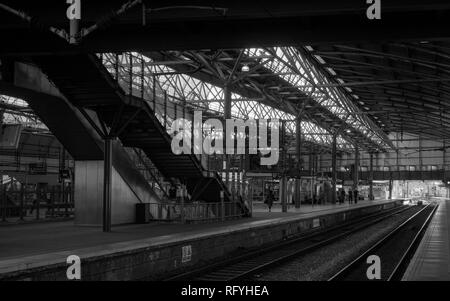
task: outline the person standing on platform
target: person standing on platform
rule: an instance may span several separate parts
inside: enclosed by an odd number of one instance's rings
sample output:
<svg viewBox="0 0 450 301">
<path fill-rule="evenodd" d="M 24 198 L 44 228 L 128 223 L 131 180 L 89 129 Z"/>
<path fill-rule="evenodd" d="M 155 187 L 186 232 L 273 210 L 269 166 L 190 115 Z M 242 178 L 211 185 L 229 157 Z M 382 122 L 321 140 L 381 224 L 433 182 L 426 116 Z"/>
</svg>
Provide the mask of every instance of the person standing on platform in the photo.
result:
<svg viewBox="0 0 450 301">
<path fill-rule="evenodd" d="M 265 201 L 266 205 L 268 206 L 269 212 L 271 212 L 271 208 L 273 204 L 274 198 L 274 196 L 272 190 L 269 190 Z"/>
<path fill-rule="evenodd" d="M 359 196 L 358 195 L 358 191 L 356 187 L 354 191 L 354 196 L 355 204 L 357 204 Z"/>
<path fill-rule="evenodd" d="M 343 204 L 345 200 L 346 194 L 345 195 L 345 191 L 342 187 L 341 192 L 340 203 Z"/>
<path fill-rule="evenodd" d="M 353 202 L 353 192 L 350 188 L 348 191 L 348 196 L 349 204 L 352 204 Z"/>
</svg>

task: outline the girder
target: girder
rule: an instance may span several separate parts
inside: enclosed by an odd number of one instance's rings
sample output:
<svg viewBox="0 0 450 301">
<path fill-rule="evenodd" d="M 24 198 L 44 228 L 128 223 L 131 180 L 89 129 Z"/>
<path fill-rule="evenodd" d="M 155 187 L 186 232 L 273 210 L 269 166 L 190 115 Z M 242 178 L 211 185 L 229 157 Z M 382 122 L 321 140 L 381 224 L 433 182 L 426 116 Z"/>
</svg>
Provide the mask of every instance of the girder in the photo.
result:
<svg viewBox="0 0 450 301">
<path fill-rule="evenodd" d="M 337 126 L 341 127 L 344 119 L 348 117 L 348 110 L 342 109 L 342 103 L 331 105 L 329 95 L 324 88 L 312 91 L 318 85 L 307 87 L 308 77 L 314 76 L 305 72 L 299 77 L 299 69 L 295 62 L 299 59 L 290 55 L 281 59 L 269 49 L 247 49 L 240 63 L 249 67 L 248 71 L 235 74 L 233 89 L 249 97 L 259 94 L 261 101 L 271 106 L 287 112 L 295 116 L 299 114 L 300 106 L 306 102 L 305 108 L 301 113 L 309 117 L 305 118 L 328 132 L 328 137 L 322 143 L 331 145 L 331 137 Z M 238 55 L 239 51 L 235 50 L 218 50 L 214 52 L 195 52 L 195 58 L 203 56 L 202 60 L 194 59 L 193 51 L 178 52 L 172 51 L 152 53 L 145 53 L 167 67 L 164 61 L 170 61 L 169 66 L 179 72 L 189 72 L 186 70 L 198 70 L 188 75 L 219 85 L 223 82 L 216 70 L 221 68 L 223 74 L 230 74 Z M 348 133 L 342 130 L 342 135 L 347 139 L 338 139 L 341 148 L 346 144 L 345 148 L 351 148 L 347 141 L 354 142 Z M 375 149 L 384 149 L 384 145 L 378 145 L 369 139 L 364 147 L 369 147 Z M 297 50 L 286 48 L 280 48 L 284 55 Z M 363 138 L 366 133 L 361 133 L 359 139 Z M 354 111 L 354 116 L 360 113 Z M 320 102 L 314 101 L 313 96 Z M 387 137 L 381 136 L 388 142 Z M 354 124 L 353 119 L 348 122 Z M 309 82 L 315 79 L 309 78 Z M 308 70 L 313 69 L 310 65 Z M 183 62 L 178 64 L 173 62 Z M 303 83 L 299 83 L 302 78 Z M 350 110 L 355 110 L 353 106 Z M 299 87 L 294 86 L 298 83 Z"/>
<path fill-rule="evenodd" d="M 447 113 L 449 106 L 447 99 L 450 95 L 450 78 L 449 74 L 450 60 L 450 44 L 446 41 L 434 41 L 425 40 L 417 42 L 390 42 L 378 44 L 371 43 L 324 45 L 317 45 L 312 54 L 321 56 L 326 62 L 325 66 L 334 72 L 333 77 L 343 79 L 349 84 L 354 84 L 351 88 L 360 105 L 365 108 L 366 113 L 386 132 L 406 132 L 419 134 L 437 139 L 449 138 L 448 129 L 450 117 Z"/>
<path fill-rule="evenodd" d="M 305 45 L 322 43 L 333 44 L 360 41 L 389 41 L 396 40 L 409 41 L 445 39 L 450 37 L 449 21 L 450 7 L 447 0 L 392 0 L 383 2 L 383 22 L 368 22 L 365 16 L 368 5 L 365 1 L 356 0 L 274 1 L 239 0 L 197 1 L 193 4 L 175 0 L 114 0 L 84 1 L 80 45 L 73 47 L 66 42 L 69 24 L 65 14 L 67 6 L 65 1 L 45 0 L 37 1 L 5 0 L 1 2 L 12 10 L 0 9 L 0 36 L 5 44 L 0 50 L 4 54 L 30 53 L 37 54 L 78 51 L 95 52 L 157 51 L 171 49 L 222 49 L 256 47 L 271 47 L 285 45 L 301 47 Z M 218 35 L 221 39 L 209 39 Z M 417 26 L 417 20 L 421 21 L 421 26 Z M 23 13 L 12 13 L 11 10 Z"/>
<path fill-rule="evenodd" d="M 169 67 L 163 64 L 152 63 L 150 58 L 136 53 L 129 53 L 124 55 L 103 54 L 105 65 L 112 74 L 118 69 L 121 77 L 127 82 L 123 85 L 129 85 L 128 73 L 129 66 L 133 66 L 132 82 L 134 90 L 140 89 L 143 82 L 147 92 L 152 90 L 154 77 L 157 91 L 167 91 L 173 101 L 183 106 L 183 100 L 195 108 L 207 111 L 223 116 L 223 102 L 213 101 L 224 97 L 222 88 L 201 80 L 188 74 L 176 73 Z M 257 118 L 287 120 L 286 129 L 293 135 L 295 128 L 295 111 L 290 110 L 283 101 L 269 94 L 271 99 L 267 99 L 268 94 L 259 95 L 261 101 L 249 100 L 234 92 L 232 98 L 239 101 L 233 101 L 232 108 L 232 115 L 237 118 Z M 330 144 L 332 134 L 315 123 L 310 121 L 303 121 L 302 125 L 304 138 L 309 141 L 328 148 Z M 257 95 L 257 91 L 262 93 L 263 86 L 258 83 L 238 83 L 242 90 L 248 89 L 247 95 Z M 206 69 L 215 74 L 216 83 L 224 82 L 226 74 L 231 74 L 231 70 L 223 68 L 221 72 L 217 71 L 217 66 L 210 66 Z M 339 136 L 339 149 L 348 151 L 352 148 L 343 138 Z M 162 112 L 155 111 L 162 119 Z M 119 59 L 119 66 L 114 62 Z M 202 62 L 209 61 L 203 57 Z M 187 56 L 180 56 L 181 60 Z M 242 76 L 238 72 L 235 76 Z M 322 135 L 315 135 L 318 131 Z M 169 117 L 169 126 L 171 121 Z"/>
</svg>

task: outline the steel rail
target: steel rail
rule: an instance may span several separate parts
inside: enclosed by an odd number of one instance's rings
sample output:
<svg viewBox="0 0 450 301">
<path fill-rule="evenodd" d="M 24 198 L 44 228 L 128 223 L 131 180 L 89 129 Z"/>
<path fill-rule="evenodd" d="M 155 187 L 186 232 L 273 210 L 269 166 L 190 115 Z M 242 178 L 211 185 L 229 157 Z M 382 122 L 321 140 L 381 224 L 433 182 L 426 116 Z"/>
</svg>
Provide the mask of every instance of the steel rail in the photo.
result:
<svg viewBox="0 0 450 301">
<path fill-rule="evenodd" d="M 328 281 L 337 281 L 342 280 L 358 267 L 369 255 L 373 254 L 376 249 L 381 247 L 392 239 L 393 236 L 397 234 L 417 218 L 424 212 L 431 206 L 435 206 L 432 211 L 427 217 L 426 221 L 422 225 L 420 229 L 416 235 L 413 241 L 409 246 L 400 260 L 393 271 L 387 279 L 391 279 L 394 273 L 398 274 L 400 271 L 400 267 L 404 266 L 406 258 L 413 250 L 412 245 L 416 243 L 420 233 L 426 229 L 426 227 L 438 206 L 432 203 L 430 203 L 398 226 L 380 239 L 376 242 L 368 249 L 350 263 L 340 270 L 330 278 L 329 277 Z"/>
<path fill-rule="evenodd" d="M 274 265 L 288 260 L 292 258 L 315 250 L 322 247 L 371 225 L 375 224 L 392 216 L 413 208 L 411 207 L 398 207 L 366 216 L 326 229 L 319 230 L 294 238 L 288 240 L 280 244 L 272 245 L 265 248 L 254 251 L 216 263 L 211 264 L 182 274 L 163 279 L 167 281 L 182 280 L 190 279 L 195 280 L 212 280 L 229 281 L 242 279 Z M 292 250 L 292 246 L 299 243 L 305 243 L 309 240 L 313 240 L 312 244 L 302 248 Z M 334 231 L 339 231 L 338 234 L 333 235 L 317 242 L 314 242 L 315 238 L 332 233 Z M 243 267 L 230 271 L 226 271 L 227 267 L 232 265 L 240 265 Z M 220 273 L 222 277 L 207 278 L 206 275 L 216 272 Z M 269 253 L 278 253 L 273 256 Z M 291 250 L 285 250 L 291 246 Z M 281 253 L 286 253 L 279 256 L 277 256 Z M 205 275 L 204 277 L 198 276 Z"/>
</svg>

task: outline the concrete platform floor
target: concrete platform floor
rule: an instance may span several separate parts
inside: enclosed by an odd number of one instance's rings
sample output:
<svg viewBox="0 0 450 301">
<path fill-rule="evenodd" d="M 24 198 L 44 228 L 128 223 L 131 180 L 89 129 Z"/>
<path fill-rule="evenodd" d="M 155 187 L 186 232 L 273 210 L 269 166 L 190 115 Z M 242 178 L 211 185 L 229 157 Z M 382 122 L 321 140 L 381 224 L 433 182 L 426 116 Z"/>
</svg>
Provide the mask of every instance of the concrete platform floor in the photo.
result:
<svg viewBox="0 0 450 301">
<path fill-rule="evenodd" d="M 113 249 L 115 243 L 125 243 L 129 245 L 143 239 L 151 239 L 153 244 L 163 244 L 169 241 L 180 240 L 187 237 L 203 236 L 249 228 L 294 219 L 331 213 L 388 202 L 386 199 L 376 201 L 364 201 L 354 204 L 302 206 L 300 209 L 290 208 L 288 213 L 282 213 L 278 205 L 273 208 L 273 212 L 269 213 L 264 204 L 255 204 L 253 217 L 217 223 L 189 224 L 171 224 L 163 223 L 114 226 L 111 233 L 103 233 L 99 227 L 89 227 L 75 226 L 72 221 L 30 224 L 6 225 L 0 226 L 0 266 L 1 261 L 57 252 L 76 250 L 88 248 L 105 249 Z"/>
<path fill-rule="evenodd" d="M 439 206 L 428 227 L 421 242 L 412 259 L 403 277 L 403 281 L 450 281 L 450 199 L 442 199 L 434 198 L 438 200 Z"/>
<path fill-rule="evenodd" d="M 358 205 L 370 204 L 374 203 L 366 200 L 367 201 L 359 201 L 358 204 L 348 204 L 347 202 L 343 204 L 333 204 L 317 205 L 319 204 L 311 205 L 306 205 L 302 204 L 300 208 L 295 208 L 295 206 L 291 204 L 288 205 L 288 213 L 305 213 L 316 212 L 320 211 L 337 209 L 348 208 L 352 208 Z M 253 202 L 253 213 L 269 213 L 267 205 L 262 202 Z M 282 208 L 281 203 L 274 203 L 271 209 L 271 213 L 282 213 Z M 374 201 L 380 201 L 379 199 Z"/>
</svg>

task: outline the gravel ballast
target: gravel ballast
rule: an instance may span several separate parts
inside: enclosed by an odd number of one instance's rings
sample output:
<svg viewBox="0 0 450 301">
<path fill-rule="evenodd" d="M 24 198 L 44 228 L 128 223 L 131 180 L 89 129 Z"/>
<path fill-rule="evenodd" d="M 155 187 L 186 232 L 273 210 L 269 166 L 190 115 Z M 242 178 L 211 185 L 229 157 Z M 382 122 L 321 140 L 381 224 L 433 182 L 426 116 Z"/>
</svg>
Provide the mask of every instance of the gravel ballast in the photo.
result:
<svg viewBox="0 0 450 301">
<path fill-rule="evenodd" d="M 259 274 L 252 277 L 252 280 L 263 281 L 324 281 L 328 279 L 370 247 L 373 244 L 421 209 L 421 205 L 398 214 L 360 231 L 350 235 L 343 239 L 333 243 L 311 253 L 288 262 Z"/>
</svg>

